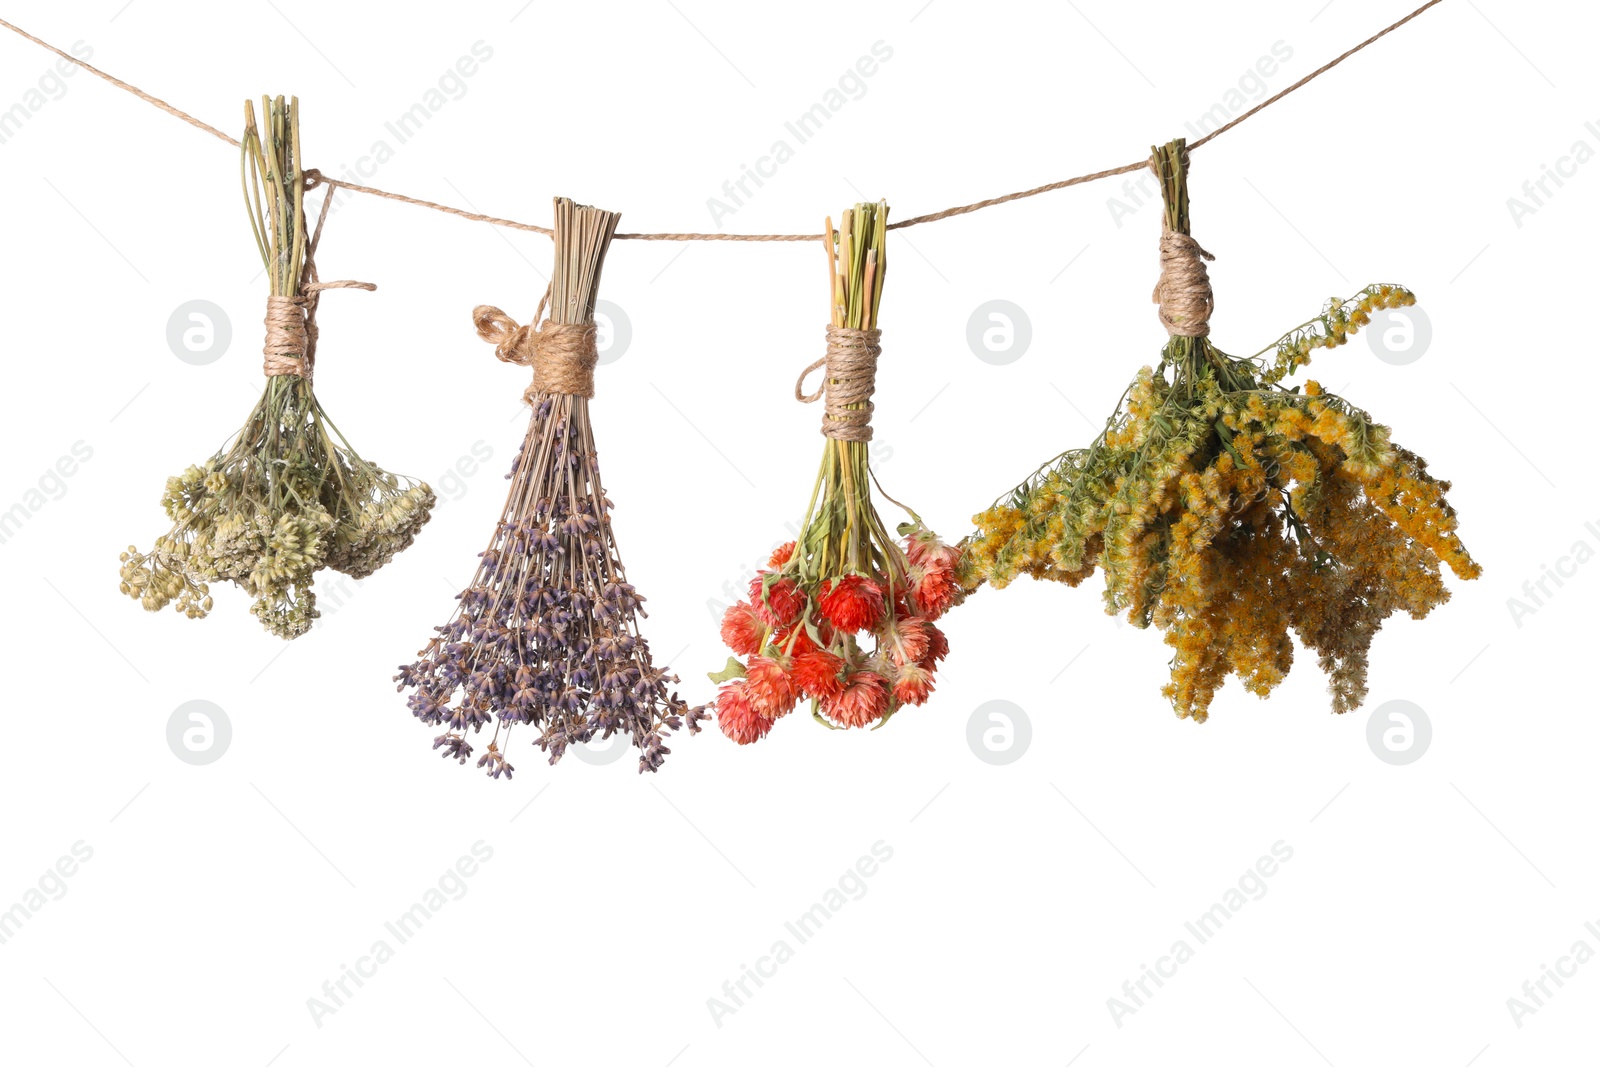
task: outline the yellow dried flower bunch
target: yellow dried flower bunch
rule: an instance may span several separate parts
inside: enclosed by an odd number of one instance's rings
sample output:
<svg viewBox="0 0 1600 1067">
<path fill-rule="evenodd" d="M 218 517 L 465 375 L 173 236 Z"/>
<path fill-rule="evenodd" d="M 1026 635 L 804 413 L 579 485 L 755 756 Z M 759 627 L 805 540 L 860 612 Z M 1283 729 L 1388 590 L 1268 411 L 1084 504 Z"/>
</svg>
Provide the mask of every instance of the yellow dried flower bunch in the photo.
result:
<svg viewBox="0 0 1600 1067">
<path fill-rule="evenodd" d="M 1256 695 L 1266 697 L 1291 669 L 1294 631 L 1329 676 L 1333 711 L 1346 712 L 1363 702 L 1369 646 L 1385 619 L 1398 610 L 1420 619 L 1450 596 L 1441 576 L 1441 561 L 1463 580 L 1482 573 L 1457 537 L 1457 517 L 1445 497 L 1450 484 L 1432 477 L 1423 458 L 1391 442 L 1389 429 L 1313 381 L 1287 389 L 1279 381 L 1307 363 L 1313 351 L 1343 344 L 1381 310 L 1414 304 L 1414 295 L 1397 285 L 1377 285 L 1325 311 L 1249 360 L 1228 356 L 1212 344 L 1202 323 L 1194 335 L 1172 335 L 1159 367 L 1142 369 L 1096 441 L 1051 460 L 1014 491 L 974 519 L 979 529 L 964 542 L 960 571 L 964 587 L 1003 586 L 1020 574 L 1077 585 L 1099 568 L 1105 577 L 1105 606 L 1141 628 L 1156 624 L 1173 650 L 1170 679 L 1164 690 L 1178 716 L 1204 721 L 1215 694 L 1231 673 Z M 1180 140 L 1155 151 L 1172 232 L 1188 235 L 1187 155 Z"/>
</svg>

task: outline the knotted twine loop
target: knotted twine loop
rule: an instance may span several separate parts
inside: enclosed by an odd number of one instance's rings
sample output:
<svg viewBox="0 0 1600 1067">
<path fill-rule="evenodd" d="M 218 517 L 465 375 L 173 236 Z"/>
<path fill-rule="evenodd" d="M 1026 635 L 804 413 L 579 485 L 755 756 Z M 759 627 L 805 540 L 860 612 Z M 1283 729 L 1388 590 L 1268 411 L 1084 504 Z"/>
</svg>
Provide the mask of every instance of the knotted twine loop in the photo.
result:
<svg viewBox="0 0 1600 1067">
<path fill-rule="evenodd" d="M 480 338 L 496 346 L 495 354 L 501 361 L 534 368 L 533 380 L 524 394 L 524 401 L 533 407 L 537 393 L 557 393 L 592 398 L 594 394 L 594 369 L 598 361 L 597 328 L 593 322 L 573 324 L 559 323 L 543 317 L 549 296 L 548 287 L 530 324 L 521 325 L 497 307 L 482 304 L 473 309 L 473 321 Z"/>
<path fill-rule="evenodd" d="M 874 406 L 872 400 L 877 362 L 881 352 L 879 328 L 861 329 L 830 324 L 826 327 L 827 347 L 825 356 L 807 367 L 796 381 L 795 398 L 804 404 L 826 397 L 821 432 L 827 437 L 838 440 L 863 442 L 872 440 L 873 432 L 870 422 Z M 813 394 L 805 395 L 804 380 L 818 367 L 825 368 L 823 382 Z"/>
<path fill-rule="evenodd" d="M 358 289 L 373 291 L 377 287 L 373 283 L 345 280 L 323 283 L 317 280 L 314 255 L 326 219 L 331 195 L 324 198 L 314 233 L 306 251 L 302 273 L 304 281 L 297 296 L 269 295 L 264 323 L 266 330 L 263 348 L 264 374 L 269 377 L 292 375 L 309 380 L 312 376 L 318 333 L 315 317 L 320 292 L 330 289 Z M 320 185 L 320 173 L 314 170 L 306 173 L 306 189 Z"/>
</svg>

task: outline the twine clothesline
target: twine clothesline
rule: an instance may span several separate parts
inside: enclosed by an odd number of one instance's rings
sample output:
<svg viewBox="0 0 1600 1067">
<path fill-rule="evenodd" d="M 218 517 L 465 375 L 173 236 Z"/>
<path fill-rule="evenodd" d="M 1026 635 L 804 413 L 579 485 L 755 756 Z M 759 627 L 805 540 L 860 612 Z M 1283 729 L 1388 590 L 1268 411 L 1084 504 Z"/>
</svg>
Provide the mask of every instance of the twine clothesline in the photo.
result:
<svg viewBox="0 0 1600 1067">
<path fill-rule="evenodd" d="M 1138 171 L 1148 165 L 1144 158 L 1135 162 L 899 221 L 886 228 L 900 229 L 966 214 L 994 206 L 1105 178 Z M 1443 1 L 1429 0 L 1418 8 L 1228 122 L 1189 144 L 1190 150 L 1202 146 L 1290 94 Z M 313 169 L 307 169 L 308 188 L 322 184 L 439 211 L 472 221 L 553 236 L 552 228 L 467 211 L 463 209 L 329 177 Z M 108 81 L 119 88 L 237 148 L 241 142 L 200 119 L 64 51 L 2 19 L 1 26 Z M 615 233 L 616 240 L 680 241 L 783 242 L 823 240 L 824 234 L 741 234 L 687 233 Z"/>
</svg>

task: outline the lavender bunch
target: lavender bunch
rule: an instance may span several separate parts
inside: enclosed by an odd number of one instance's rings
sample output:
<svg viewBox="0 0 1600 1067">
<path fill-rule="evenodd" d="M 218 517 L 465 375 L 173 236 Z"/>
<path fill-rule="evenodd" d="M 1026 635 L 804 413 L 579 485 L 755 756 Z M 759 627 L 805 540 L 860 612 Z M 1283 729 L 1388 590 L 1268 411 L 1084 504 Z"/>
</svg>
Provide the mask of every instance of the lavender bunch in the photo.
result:
<svg viewBox="0 0 1600 1067">
<path fill-rule="evenodd" d="M 648 644 L 638 629 L 644 600 L 625 577 L 600 476 L 588 409 L 595 360 L 593 302 L 603 260 L 619 215 L 558 198 L 555 207 L 556 262 L 549 293 L 550 319 L 520 327 L 496 308 L 481 306 L 473 314 L 481 336 L 496 343 L 500 359 L 534 367 L 534 382 L 524 397 L 534 411 L 525 440 L 508 477 L 512 485 L 502 515 L 469 587 L 457 596 L 458 610 L 411 663 L 395 676 L 415 717 L 431 726 L 444 726 L 433 747 L 464 765 L 475 751 L 467 736 L 493 723 L 494 733 L 476 764 L 492 777 L 513 776 L 506 745 L 513 729 L 523 724 L 537 731 L 536 744 L 555 765 L 569 746 L 625 732 L 640 752 L 639 771 L 656 771 L 670 751 L 664 739 L 685 725 L 695 734 L 709 714 L 705 706 L 691 707 L 669 688 L 679 679 L 652 664 Z"/>
</svg>

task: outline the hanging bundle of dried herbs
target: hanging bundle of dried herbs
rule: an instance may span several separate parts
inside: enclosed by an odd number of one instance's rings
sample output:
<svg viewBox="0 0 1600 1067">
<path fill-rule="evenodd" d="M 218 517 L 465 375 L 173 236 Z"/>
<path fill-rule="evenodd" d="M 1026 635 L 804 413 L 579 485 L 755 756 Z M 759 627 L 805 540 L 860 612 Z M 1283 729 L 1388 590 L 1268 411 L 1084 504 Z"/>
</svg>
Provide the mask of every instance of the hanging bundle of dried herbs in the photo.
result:
<svg viewBox="0 0 1600 1067">
<path fill-rule="evenodd" d="M 814 719 L 835 728 L 882 724 L 902 706 L 924 704 L 932 690 L 937 666 L 949 647 L 935 620 L 964 594 L 955 579 L 956 549 L 941 543 L 908 508 L 912 521 L 898 527 L 904 543 L 890 536 L 872 501 L 868 449 L 880 335 L 877 324 L 884 277 L 887 203 L 861 203 L 846 211 L 836 234 L 830 218 L 825 229 L 832 319 L 827 329 L 827 354 L 803 373 L 794 395 L 804 403 L 824 399 L 823 434 L 826 439 L 821 466 L 797 540 L 780 548 L 750 585 L 750 598 L 727 610 L 721 629 L 723 640 L 739 657 L 711 679 L 722 683 L 717 702 L 718 724 L 726 735 L 742 745 L 759 740 L 802 699 L 810 698 Z M 808 397 L 802 388 L 805 377 L 822 367 L 824 383 Z"/>
<path fill-rule="evenodd" d="M 512 777 L 513 767 L 506 757 L 509 734 L 521 723 L 536 731 L 535 743 L 556 764 L 569 746 L 624 733 L 640 751 L 639 771 L 657 771 L 669 751 L 664 737 L 685 725 L 695 734 L 708 710 L 690 706 L 668 688 L 678 679 L 652 663 L 648 644 L 638 629 L 644 599 L 626 579 L 611 521 L 612 504 L 602 487 L 589 415 L 596 361 L 594 304 L 603 261 L 620 215 L 559 198 L 555 202 L 555 262 L 549 289 L 531 324 L 519 326 L 495 306 L 474 309 L 474 324 L 502 360 L 533 368 L 533 380 L 523 397 L 533 411 L 526 437 L 510 473 L 511 490 L 493 537 L 453 617 L 396 677 L 414 715 L 427 725 L 446 727 L 433 746 L 464 765 L 474 750 L 466 735 L 493 723 L 495 732 L 476 764 L 493 777 Z"/>
<path fill-rule="evenodd" d="M 264 349 L 266 382 L 263 394 L 238 434 L 210 459 L 168 480 L 162 503 L 174 526 L 145 554 L 132 545 L 121 557 L 121 591 L 154 612 L 170 604 L 190 618 L 204 617 L 212 608 L 210 582 L 230 579 L 254 597 L 252 611 L 269 631 L 288 640 L 307 632 L 318 615 L 312 588 L 315 572 L 326 566 L 358 578 L 368 576 L 409 545 L 430 514 L 435 498 L 429 486 L 385 472 L 356 453 L 324 412 L 311 387 L 317 339 L 315 316 L 321 291 L 336 288 L 376 288 L 367 282 L 319 282 L 313 260 L 327 206 L 326 198 L 314 234 L 306 233 L 298 100 L 262 99 L 265 129 L 258 129 L 253 105 L 246 101 L 241 173 L 252 225 L 270 284 Z"/>
<path fill-rule="evenodd" d="M 979 530 L 963 543 L 962 586 L 1004 585 L 1021 573 L 1075 585 L 1101 569 L 1108 612 L 1161 629 L 1174 654 L 1165 691 L 1178 716 L 1204 721 L 1213 698 L 1229 673 L 1264 698 L 1290 671 L 1294 631 L 1330 677 L 1333 711 L 1349 711 L 1365 698 L 1368 649 L 1385 619 L 1398 610 L 1420 619 L 1449 597 L 1439 564 L 1468 580 L 1482 572 L 1457 537 L 1457 517 L 1445 497 L 1450 484 L 1432 477 L 1423 458 L 1391 442 L 1389 429 L 1313 381 L 1289 389 L 1280 383 L 1320 349 L 1341 346 L 1379 310 L 1414 304 L 1412 293 L 1393 284 L 1370 287 L 1348 301 L 1333 300 L 1322 314 L 1248 360 L 1226 355 L 1209 340 L 1211 289 L 1203 260 L 1212 258 L 1190 237 L 1186 150 L 1180 139 L 1152 152 L 1165 203 L 1157 303 L 1170 338 L 1158 367 L 1142 369 L 1095 442 L 1057 457 L 975 519 Z"/>
</svg>

